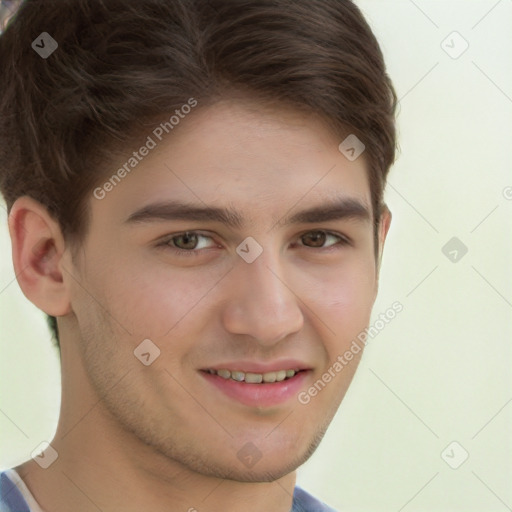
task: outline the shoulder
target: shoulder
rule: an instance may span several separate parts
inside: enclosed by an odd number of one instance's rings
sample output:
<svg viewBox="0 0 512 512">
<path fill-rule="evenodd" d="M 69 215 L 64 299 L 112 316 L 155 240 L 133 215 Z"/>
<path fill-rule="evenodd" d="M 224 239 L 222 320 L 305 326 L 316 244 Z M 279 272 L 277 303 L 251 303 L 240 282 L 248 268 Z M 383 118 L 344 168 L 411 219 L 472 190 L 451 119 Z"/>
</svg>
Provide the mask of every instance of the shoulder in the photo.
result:
<svg viewBox="0 0 512 512">
<path fill-rule="evenodd" d="M 0 512 L 30 512 L 35 509 L 30 508 L 25 498 L 26 487 L 14 469 L 5 469 L 0 471 Z"/>
<path fill-rule="evenodd" d="M 2 470 L 0 473 L 0 512 L 10 512 L 14 510 L 24 510 L 23 506 L 24 502 L 23 498 L 19 492 L 16 485 L 9 477 L 10 471 L 8 470 Z"/>
<path fill-rule="evenodd" d="M 296 486 L 294 490 L 293 501 L 293 507 L 291 512 L 336 512 L 336 510 L 330 507 L 317 499 L 300 487 Z"/>
</svg>

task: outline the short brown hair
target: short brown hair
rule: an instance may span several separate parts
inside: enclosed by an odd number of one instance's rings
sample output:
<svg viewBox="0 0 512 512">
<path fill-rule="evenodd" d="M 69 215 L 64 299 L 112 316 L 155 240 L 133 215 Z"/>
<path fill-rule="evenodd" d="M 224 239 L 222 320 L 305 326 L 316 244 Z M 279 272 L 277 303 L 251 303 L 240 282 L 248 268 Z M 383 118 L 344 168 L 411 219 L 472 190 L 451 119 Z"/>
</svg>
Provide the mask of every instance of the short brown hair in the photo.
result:
<svg viewBox="0 0 512 512">
<path fill-rule="evenodd" d="M 74 245 L 84 239 L 88 225 L 88 203 L 92 189 L 105 177 L 104 165 L 114 147 L 127 148 L 148 131 L 149 121 L 180 108 L 192 96 L 203 108 L 236 92 L 320 115 L 340 137 L 353 133 L 365 144 L 375 227 L 380 219 L 383 192 L 388 171 L 395 158 L 396 139 L 395 126 L 396 93 L 387 74 L 380 46 L 358 7 L 351 0 L 171 0 L 24 0 L 0 38 L 0 187 L 9 211 L 17 198 L 27 194 L 44 205 L 61 226 L 65 239 Z M 44 60 L 30 45 L 44 31 L 58 42 L 58 49 Z M 58 345 L 55 317 L 49 318 Z"/>
</svg>

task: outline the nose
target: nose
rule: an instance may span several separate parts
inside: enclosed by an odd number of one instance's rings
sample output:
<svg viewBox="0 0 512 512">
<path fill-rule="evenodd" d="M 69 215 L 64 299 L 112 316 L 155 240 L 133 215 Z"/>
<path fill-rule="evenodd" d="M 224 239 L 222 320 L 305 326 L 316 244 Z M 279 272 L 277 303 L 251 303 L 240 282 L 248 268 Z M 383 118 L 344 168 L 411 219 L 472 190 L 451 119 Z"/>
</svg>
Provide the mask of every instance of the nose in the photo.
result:
<svg viewBox="0 0 512 512">
<path fill-rule="evenodd" d="M 276 344 L 282 339 L 302 329 L 304 321 L 300 298 L 292 285 L 284 279 L 283 265 L 278 262 L 278 257 L 273 257 L 269 251 L 264 250 L 262 254 L 252 263 L 248 263 L 240 259 L 231 273 L 229 282 L 225 284 L 229 292 L 229 298 L 223 311 L 223 321 L 224 327 L 229 333 L 249 335 L 254 338 L 262 345 L 270 346 Z"/>
</svg>

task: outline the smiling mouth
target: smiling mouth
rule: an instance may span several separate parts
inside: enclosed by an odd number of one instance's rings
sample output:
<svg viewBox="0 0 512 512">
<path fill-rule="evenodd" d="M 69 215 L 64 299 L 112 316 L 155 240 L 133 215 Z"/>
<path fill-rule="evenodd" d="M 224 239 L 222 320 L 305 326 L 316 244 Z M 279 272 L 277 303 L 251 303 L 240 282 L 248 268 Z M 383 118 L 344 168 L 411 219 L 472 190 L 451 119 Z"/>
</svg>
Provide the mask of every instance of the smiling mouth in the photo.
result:
<svg viewBox="0 0 512 512">
<path fill-rule="evenodd" d="M 237 382 L 245 382 L 249 384 L 263 384 L 279 382 L 291 379 L 297 374 L 305 370 L 294 369 L 290 369 L 261 373 L 257 373 L 238 371 L 233 371 L 226 369 L 221 369 L 217 370 L 211 369 L 201 370 L 212 375 L 217 375 L 222 378 L 228 380 L 233 380 Z"/>
</svg>

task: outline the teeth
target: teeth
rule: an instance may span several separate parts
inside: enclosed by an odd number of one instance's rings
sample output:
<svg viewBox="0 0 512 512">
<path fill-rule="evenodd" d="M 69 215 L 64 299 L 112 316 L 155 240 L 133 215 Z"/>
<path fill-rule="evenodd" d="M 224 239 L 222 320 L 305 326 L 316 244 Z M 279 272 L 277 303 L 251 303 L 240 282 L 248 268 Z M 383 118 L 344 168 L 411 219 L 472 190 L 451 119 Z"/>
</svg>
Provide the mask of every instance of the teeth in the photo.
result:
<svg viewBox="0 0 512 512">
<path fill-rule="evenodd" d="M 294 376 L 299 370 L 290 369 L 286 370 L 280 370 L 276 372 L 268 372 L 263 374 L 238 371 L 232 371 L 225 369 L 214 370 L 210 369 L 207 371 L 211 374 L 216 374 L 225 379 L 231 379 L 240 382 L 253 383 L 251 384 L 268 383 L 281 382 Z"/>
<path fill-rule="evenodd" d="M 243 372 L 237 371 L 233 371 L 235 372 L 231 372 L 231 379 L 233 379 L 240 382 L 244 381 L 245 377 L 245 373 Z"/>
<path fill-rule="evenodd" d="M 250 373 L 246 373 L 245 376 L 245 382 L 250 383 L 261 383 L 263 380 L 263 376 L 260 374 Z"/>
<path fill-rule="evenodd" d="M 264 374 L 263 375 L 263 381 L 269 383 L 275 382 L 276 380 L 276 376 L 277 376 L 276 372 L 269 372 Z"/>
<path fill-rule="evenodd" d="M 280 382 L 281 381 L 285 380 L 286 376 L 286 370 L 281 370 L 277 372 L 276 373 L 276 381 Z"/>
</svg>

